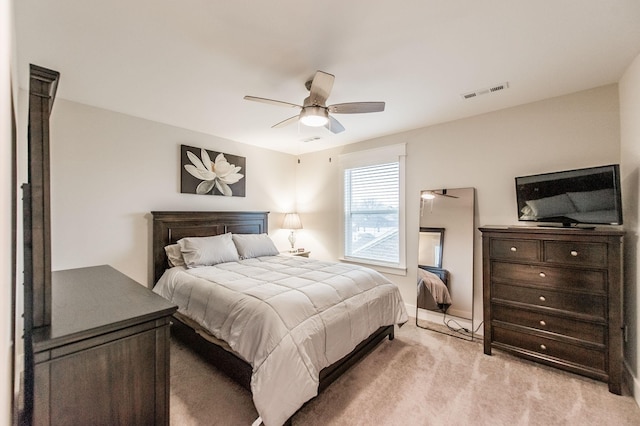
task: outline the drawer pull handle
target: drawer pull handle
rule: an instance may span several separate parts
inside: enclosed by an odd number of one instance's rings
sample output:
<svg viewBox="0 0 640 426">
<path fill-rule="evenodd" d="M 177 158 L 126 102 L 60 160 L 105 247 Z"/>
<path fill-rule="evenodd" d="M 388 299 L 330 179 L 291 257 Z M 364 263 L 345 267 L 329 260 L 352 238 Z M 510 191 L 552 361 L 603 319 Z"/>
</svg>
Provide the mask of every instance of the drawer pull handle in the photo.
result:
<svg viewBox="0 0 640 426">
<path fill-rule="evenodd" d="M 539 323 L 541 326 L 546 326 L 546 322 L 544 320 L 540 320 Z"/>
<path fill-rule="evenodd" d="M 541 350 L 545 350 L 547 349 L 546 345 L 542 344 L 541 343 L 540 348 Z"/>
<path fill-rule="evenodd" d="M 539 275 L 540 277 L 545 278 L 546 276 L 547 275 L 543 272 L 540 272 Z"/>
<path fill-rule="evenodd" d="M 517 247 L 513 246 L 509 249 L 513 252 L 516 252 L 517 251 Z"/>
<path fill-rule="evenodd" d="M 574 250 L 573 250 L 570 252 L 571 256 L 575 257 L 578 256 L 578 252 Z"/>
<path fill-rule="evenodd" d="M 543 302 L 547 300 L 546 299 L 544 296 L 539 296 L 539 300 Z"/>
</svg>

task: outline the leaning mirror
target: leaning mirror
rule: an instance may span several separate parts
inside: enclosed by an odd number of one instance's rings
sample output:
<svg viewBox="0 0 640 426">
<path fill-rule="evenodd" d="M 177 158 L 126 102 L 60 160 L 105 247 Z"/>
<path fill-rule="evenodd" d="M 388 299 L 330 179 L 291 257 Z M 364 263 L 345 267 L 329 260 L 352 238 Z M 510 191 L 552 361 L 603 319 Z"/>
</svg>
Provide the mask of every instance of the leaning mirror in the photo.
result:
<svg viewBox="0 0 640 426">
<path fill-rule="evenodd" d="M 420 222 L 418 252 L 416 326 L 442 332 L 464 338 L 473 339 L 472 321 L 473 315 L 473 245 L 475 188 L 458 188 L 452 189 L 423 190 L 420 194 Z"/>
</svg>

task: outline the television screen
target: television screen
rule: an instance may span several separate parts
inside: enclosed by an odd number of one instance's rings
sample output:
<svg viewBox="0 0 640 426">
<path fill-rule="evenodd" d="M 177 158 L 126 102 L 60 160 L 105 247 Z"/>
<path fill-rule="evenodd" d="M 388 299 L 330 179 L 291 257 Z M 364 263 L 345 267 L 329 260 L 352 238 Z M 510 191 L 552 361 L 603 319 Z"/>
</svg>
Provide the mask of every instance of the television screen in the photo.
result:
<svg viewBox="0 0 640 426">
<path fill-rule="evenodd" d="M 528 221 L 554 223 L 560 223 L 564 226 L 570 226 L 580 224 L 593 224 L 622 225 L 622 217 L 621 196 L 619 174 L 619 164 L 519 177 L 515 177 L 518 211 L 518 220 L 523 221 Z"/>
</svg>

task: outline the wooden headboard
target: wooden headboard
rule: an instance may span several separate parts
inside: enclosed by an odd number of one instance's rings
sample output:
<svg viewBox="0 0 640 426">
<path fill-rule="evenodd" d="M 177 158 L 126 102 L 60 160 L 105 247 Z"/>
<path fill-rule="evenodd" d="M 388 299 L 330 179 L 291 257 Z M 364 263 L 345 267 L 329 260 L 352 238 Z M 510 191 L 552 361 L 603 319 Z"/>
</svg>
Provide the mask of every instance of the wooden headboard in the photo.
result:
<svg viewBox="0 0 640 426">
<path fill-rule="evenodd" d="M 168 267 L 168 263 L 164 247 L 174 243 L 184 237 L 198 237 L 220 235 L 228 232 L 242 234 L 259 234 L 268 232 L 268 212 L 212 212 L 200 211 L 196 212 L 184 211 L 158 212 L 151 212 L 153 219 L 153 249 L 152 253 L 153 263 L 153 286 Z"/>
</svg>

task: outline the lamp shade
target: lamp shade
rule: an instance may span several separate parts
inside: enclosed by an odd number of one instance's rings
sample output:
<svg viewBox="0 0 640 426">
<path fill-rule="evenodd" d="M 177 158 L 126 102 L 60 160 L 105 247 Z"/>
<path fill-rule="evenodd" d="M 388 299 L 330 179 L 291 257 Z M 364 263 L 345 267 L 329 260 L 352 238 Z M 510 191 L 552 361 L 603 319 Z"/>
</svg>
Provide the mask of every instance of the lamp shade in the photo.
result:
<svg viewBox="0 0 640 426">
<path fill-rule="evenodd" d="M 296 213 L 286 213 L 284 217 L 282 228 L 285 229 L 295 230 L 296 229 L 303 229 L 302 224 L 299 215 Z"/>
</svg>

